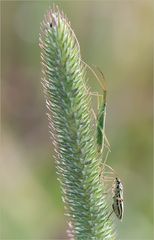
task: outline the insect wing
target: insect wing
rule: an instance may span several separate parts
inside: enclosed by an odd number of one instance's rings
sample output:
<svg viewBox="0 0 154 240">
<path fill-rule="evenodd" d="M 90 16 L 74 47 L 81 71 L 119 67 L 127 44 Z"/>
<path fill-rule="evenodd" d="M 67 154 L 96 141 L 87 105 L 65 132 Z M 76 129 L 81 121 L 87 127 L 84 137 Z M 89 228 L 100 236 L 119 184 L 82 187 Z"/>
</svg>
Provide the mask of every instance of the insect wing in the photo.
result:
<svg viewBox="0 0 154 240">
<path fill-rule="evenodd" d="M 123 211 L 124 209 L 123 204 L 123 200 L 119 198 L 115 198 L 113 203 L 112 206 L 114 212 L 118 219 L 122 220 L 123 216 Z"/>
<path fill-rule="evenodd" d="M 113 199 L 113 205 L 112 203 L 113 210 L 118 218 L 121 220 L 122 220 L 123 216 L 124 209 L 123 198 L 123 186 L 120 180 L 121 179 L 116 178 L 115 187 L 115 189 Z"/>
</svg>

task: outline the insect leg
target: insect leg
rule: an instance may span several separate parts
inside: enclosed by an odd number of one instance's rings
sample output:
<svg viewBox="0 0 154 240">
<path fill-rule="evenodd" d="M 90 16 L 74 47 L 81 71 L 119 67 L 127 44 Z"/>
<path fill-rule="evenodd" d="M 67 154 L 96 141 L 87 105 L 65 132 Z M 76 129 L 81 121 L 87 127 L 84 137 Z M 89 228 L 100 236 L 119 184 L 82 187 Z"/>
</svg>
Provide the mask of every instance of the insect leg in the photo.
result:
<svg viewBox="0 0 154 240">
<path fill-rule="evenodd" d="M 97 80 L 103 91 L 103 94 L 101 95 L 97 94 L 99 93 L 91 93 L 91 95 L 95 95 L 96 94 L 98 103 L 98 116 L 96 121 L 97 123 L 97 136 L 98 152 L 102 153 L 104 148 L 104 141 L 106 141 L 108 145 L 108 141 L 106 137 L 105 136 L 105 126 L 106 108 L 106 87 L 104 86 L 95 72 L 89 65 L 82 60 L 81 60 L 84 65 L 91 71 Z M 99 96 L 101 96 L 103 99 L 103 104 L 100 105 L 99 100 Z M 100 73 L 104 80 L 104 76 L 101 70 L 98 68 Z"/>
<path fill-rule="evenodd" d="M 113 209 L 107 218 L 107 221 L 110 217 L 114 212 L 114 211 Z"/>
<path fill-rule="evenodd" d="M 91 67 L 86 63 L 82 60 L 81 61 L 93 74 L 97 80 L 103 90 L 106 90 L 104 85 L 102 83 L 99 78 L 95 72 L 92 67 Z M 99 69 L 99 68 L 98 67 L 98 69 Z M 101 73 L 102 73 L 102 72 L 101 71 Z M 104 75 L 103 74 L 103 76 L 104 76 Z M 104 80 L 104 77 L 103 78 Z"/>
</svg>

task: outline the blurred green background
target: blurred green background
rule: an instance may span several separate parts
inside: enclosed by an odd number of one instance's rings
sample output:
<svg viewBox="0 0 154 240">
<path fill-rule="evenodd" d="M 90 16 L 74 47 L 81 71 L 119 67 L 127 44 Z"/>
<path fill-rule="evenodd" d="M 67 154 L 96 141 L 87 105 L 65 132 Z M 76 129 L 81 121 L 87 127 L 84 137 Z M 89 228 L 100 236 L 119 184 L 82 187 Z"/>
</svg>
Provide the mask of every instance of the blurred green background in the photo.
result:
<svg viewBox="0 0 154 240">
<path fill-rule="evenodd" d="M 153 28 L 152 19 L 152 1 L 120 1 L 60 1 L 56 2 L 67 15 L 80 43 L 82 57 L 87 63 L 99 66 L 104 72 L 108 87 L 107 133 L 112 149 L 108 162 L 119 174 L 123 182 L 125 190 L 124 195 L 125 210 L 123 222 L 116 220 L 118 239 L 129 240 L 152 240 L 152 129 L 152 32 Z M 2 37 L 1 62 L 2 76 L 2 146 L 0 169 L 0 181 L 1 191 L 0 202 L 1 206 L 0 219 L 0 239 L 43 239 L 66 239 L 66 226 L 64 216 L 64 210 L 61 198 L 59 185 L 56 179 L 54 161 L 52 156 L 53 148 L 49 137 L 45 103 L 41 83 L 40 50 L 38 46 L 38 40 L 40 23 L 46 10 L 52 5 L 52 1 L 2 1 Z M 94 89 L 97 81 L 92 77 L 88 82 Z"/>
</svg>

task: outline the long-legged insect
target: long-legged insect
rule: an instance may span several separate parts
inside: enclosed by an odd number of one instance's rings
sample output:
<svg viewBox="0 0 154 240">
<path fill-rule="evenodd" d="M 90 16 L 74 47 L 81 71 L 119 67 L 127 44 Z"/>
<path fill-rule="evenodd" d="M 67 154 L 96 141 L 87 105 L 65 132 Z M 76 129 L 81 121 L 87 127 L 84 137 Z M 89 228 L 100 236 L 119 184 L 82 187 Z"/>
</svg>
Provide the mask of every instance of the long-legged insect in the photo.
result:
<svg viewBox="0 0 154 240">
<path fill-rule="evenodd" d="M 96 137 L 98 153 L 100 153 L 100 156 L 102 156 L 102 152 L 104 156 L 104 154 L 103 149 L 104 151 L 104 147 L 106 147 L 107 151 L 105 154 L 105 160 L 100 162 L 100 169 L 102 169 L 107 160 L 109 152 L 111 151 L 109 142 L 105 134 L 105 128 L 106 110 L 106 96 L 107 92 L 106 87 L 99 78 L 93 69 L 86 63 L 82 60 L 82 61 L 85 65 L 93 74 L 97 80 L 101 88 L 103 93 L 101 95 L 96 92 L 92 92 L 90 91 L 86 92 L 90 95 L 98 97 L 97 98 L 97 106 L 98 104 L 97 111 L 97 118 L 95 112 L 92 108 L 92 112 L 95 119 L 96 127 Z M 105 80 L 103 72 L 97 67 L 101 76 L 103 78 L 103 82 Z M 101 105 L 100 102 L 100 96 L 101 98 Z M 101 173 L 100 174 L 101 176 Z"/>
<path fill-rule="evenodd" d="M 93 73 L 100 85 L 103 92 L 101 95 L 97 93 L 89 92 L 88 94 L 92 95 L 97 97 L 98 107 L 98 113 L 97 118 L 93 109 L 92 111 L 95 118 L 96 124 L 97 133 L 96 131 L 97 137 L 96 135 L 98 150 L 98 152 L 101 153 L 103 152 L 105 141 L 107 145 L 108 150 L 109 148 L 110 150 L 110 145 L 105 134 L 105 128 L 106 110 L 106 100 L 107 90 L 105 86 L 100 80 L 94 70 L 87 64 L 83 61 L 82 61 L 85 65 L 85 66 L 89 68 L 92 73 Z M 103 79 L 103 82 L 105 79 L 102 71 L 97 67 Z M 99 99 L 99 98 L 101 97 L 102 98 L 101 105 Z"/>
<path fill-rule="evenodd" d="M 106 163 L 107 159 L 110 149 L 110 145 L 106 137 L 105 133 L 105 129 L 106 109 L 106 96 L 107 92 L 106 88 L 102 85 L 99 79 L 94 71 L 90 66 L 85 63 L 84 63 L 93 73 L 97 79 L 103 90 L 103 95 L 99 95 L 98 93 L 91 93 L 89 94 L 97 96 L 98 102 L 98 115 L 97 119 L 93 110 L 93 112 L 95 119 L 97 123 L 97 138 L 98 152 L 102 153 L 104 148 L 105 142 L 106 140 L 107 145 L 106 145 L 108 150 L 104 161 L 103 162 L 101 168 L 100 177 L 102 176 L 102 172 L 104 176 L 105 170 L 104 172 L 105 167 L 108 167 L 114 175 L 117 175 L 113 169 L 108 165 Z M 109 218 L 114 212 L 118 219 L 122 220 L 124 211 L 123 198 L 123 186 L 119 178 L 116 176 L 114 180 L 114 184 L 112 188 L 112 192 L 113 194 L 112 199 L 113 197 L 112 210 L 108 217 Z M 100 106 L 99 105 L 99 96 L 103 96 L 103 100 Z M 101 70 L 99 68 L 99 70 L 104 80 L 104 76 Z M 113 177 L 112 178 L 108 178 L 106 179 L 110 181 L 112 180 L 113 182 Z M 107 178 L 105 177 L 103 176 L 103 178 Z M 108 173 L 110 172 L 105 172 Z"/>
<path fill-rule="evenodd" d="M 103 85 L 103 100 L 100 106 L 97 107 L 99 107 L 98 112 L 97 129 L 97 139 L 98 151 L 101 152 L 103 151 L 105 136 L 105 128 L 106 112 L 106 99 L 107 91 L 105 87 Z M 104 80 L 104 76 L 101 70 L 99 70 L 102 75 L 102 76 Z"/>
</svg>

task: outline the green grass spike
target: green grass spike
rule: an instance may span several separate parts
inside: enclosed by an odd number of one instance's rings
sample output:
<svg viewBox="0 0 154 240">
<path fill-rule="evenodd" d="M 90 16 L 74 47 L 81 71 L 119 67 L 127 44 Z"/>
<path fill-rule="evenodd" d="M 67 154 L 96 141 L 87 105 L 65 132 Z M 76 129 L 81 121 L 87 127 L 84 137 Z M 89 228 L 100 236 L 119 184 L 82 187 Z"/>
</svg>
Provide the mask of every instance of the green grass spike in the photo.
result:
<svg viewBox="0 0 154 240">
<path fill-rule="evenodd" d="M 58 178 L 60 182 L 62 197 L 68 218 L 70 235 L 77 240 L 111 240 L 115 239 L 112 219 L 107 219 L 110 211 L 105 195 L 105 186 L 101 181 L 99 176 L 100 170 L 100 160 L 98 156 L 96 141 L 92 127 L 90 96 L 87 95 L 85 84 L 85 68 L 82 63 L 79 44 L 73 31 L 67 19 L 64 15 L 57 7 L 53 7 L 45 16 L 41 25 L 40 44 L 41 49 L 42 69 L 43 75 L 42 82 L 44 89 L 45 96 L 48 109 L 49 123 L 56 154 L 56 161 Z"/>
</svg>

